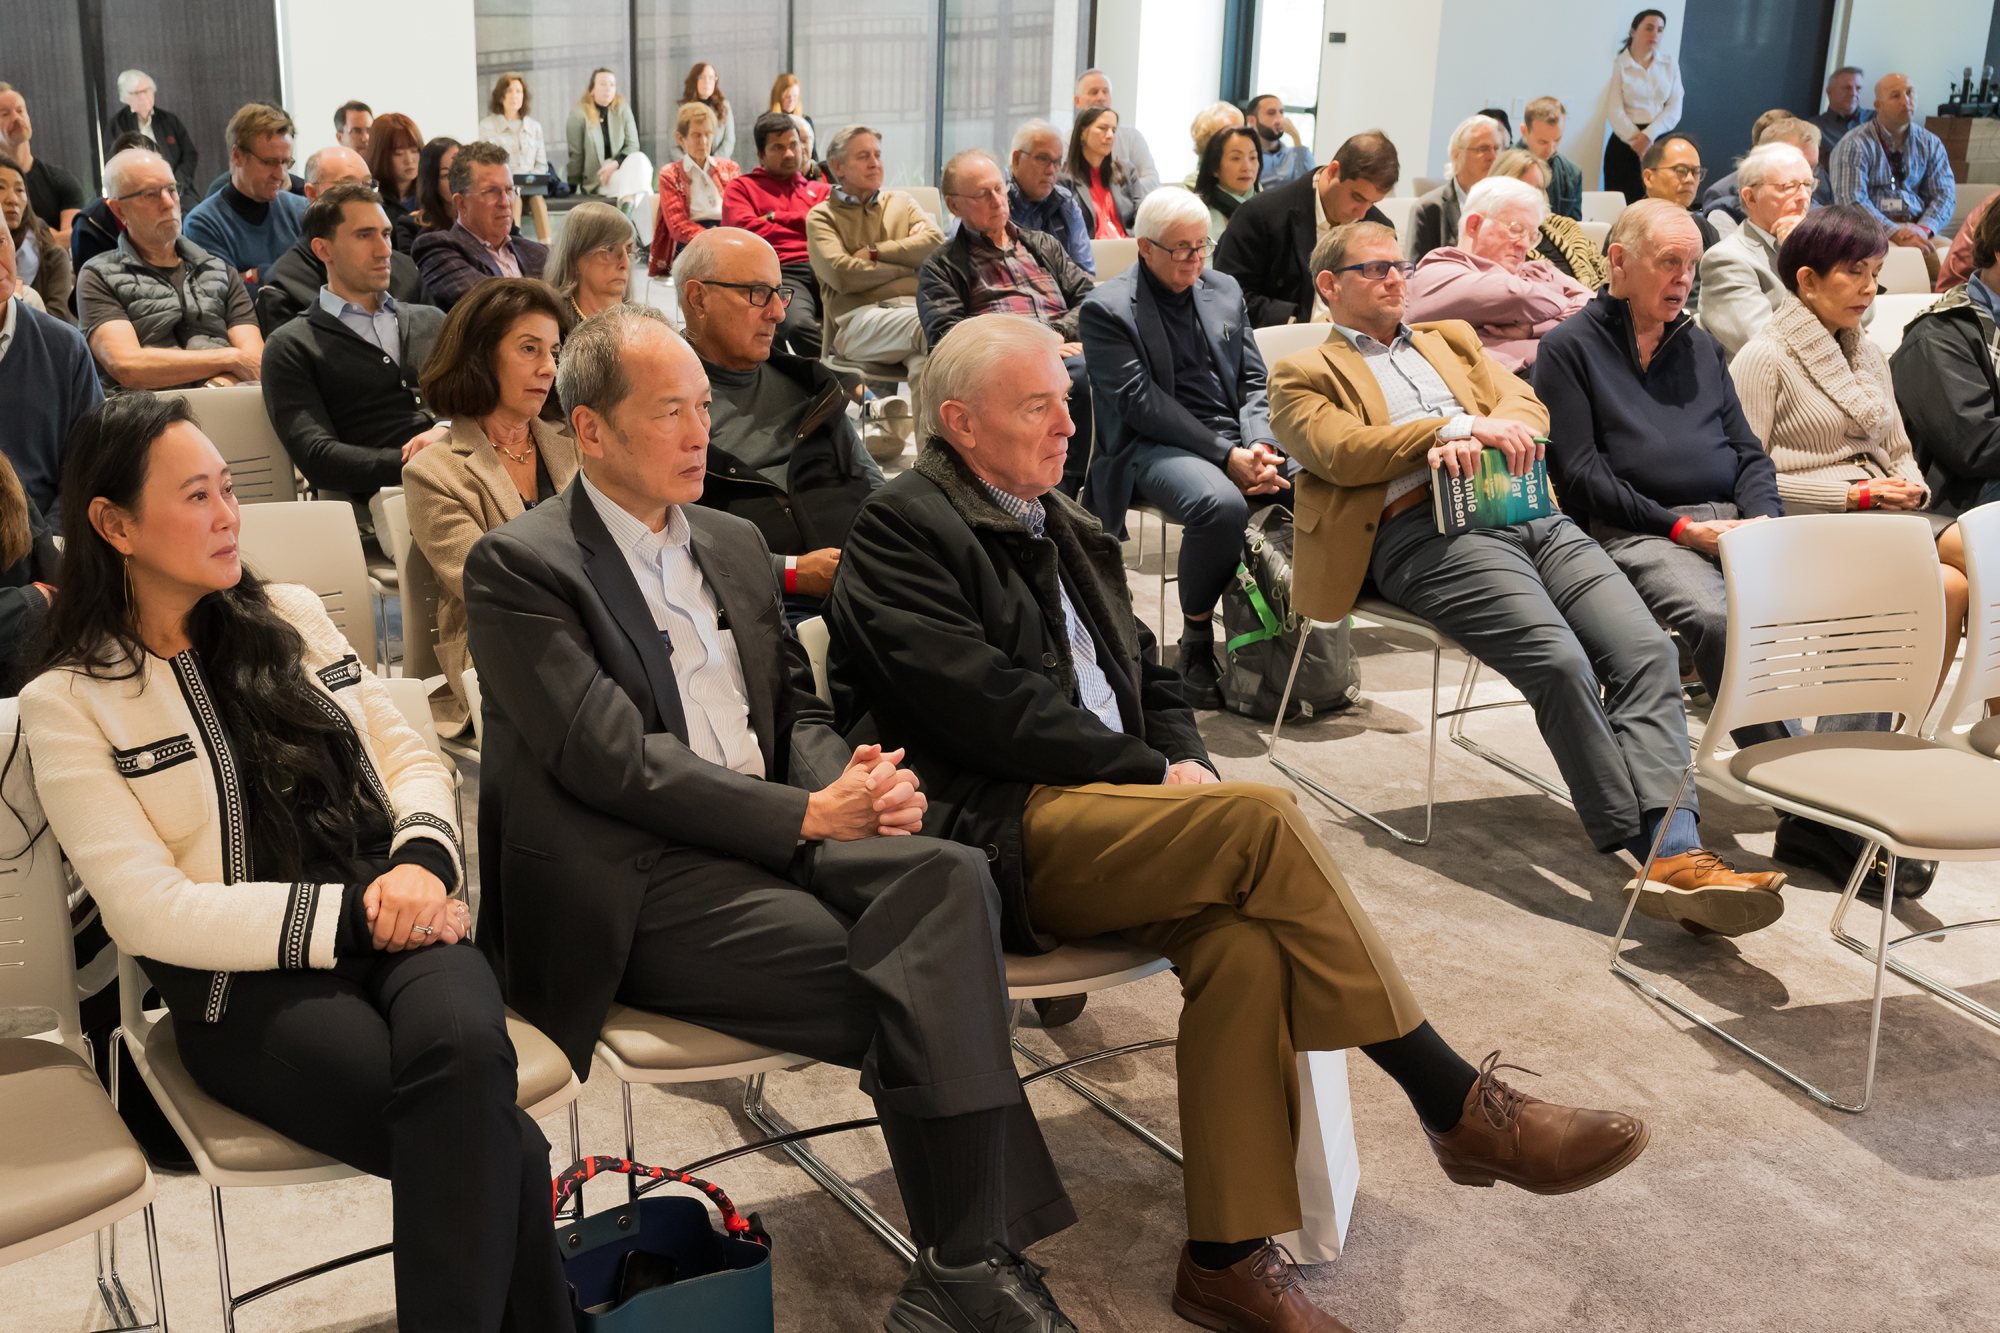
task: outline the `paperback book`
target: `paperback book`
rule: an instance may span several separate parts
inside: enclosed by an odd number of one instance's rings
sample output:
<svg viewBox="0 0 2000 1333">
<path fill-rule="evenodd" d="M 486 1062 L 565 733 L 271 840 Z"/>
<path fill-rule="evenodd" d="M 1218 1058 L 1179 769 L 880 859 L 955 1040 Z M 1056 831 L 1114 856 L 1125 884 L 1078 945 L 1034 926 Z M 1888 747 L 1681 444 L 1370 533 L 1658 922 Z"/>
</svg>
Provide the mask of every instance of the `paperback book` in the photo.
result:
<svg viewBox="0 0 2000 1333">
<path fill-rule="evenodd" d="M 1443 469 L 1433 469 L 1433 509 L 1438 532 L 1451 537 L 1471 530 L 1513 525 L 1552 515 L 1556 508 L 1545 461 L 1537 459 L 1523 475 L 1515 476 L 1508 472 L 1504 453 L 1495 447 L 1482 449 L 1476 473 L 1455 478 Z"/>
</svg>

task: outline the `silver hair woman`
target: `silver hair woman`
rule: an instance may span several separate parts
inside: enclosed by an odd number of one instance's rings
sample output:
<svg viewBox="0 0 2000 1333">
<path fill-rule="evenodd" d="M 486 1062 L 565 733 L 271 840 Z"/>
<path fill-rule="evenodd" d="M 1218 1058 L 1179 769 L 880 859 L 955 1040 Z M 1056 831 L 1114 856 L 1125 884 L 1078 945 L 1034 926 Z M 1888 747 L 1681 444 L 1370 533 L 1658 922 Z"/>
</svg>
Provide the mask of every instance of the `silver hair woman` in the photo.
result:
<svg viewBox="0 0 2000 1333">
<path fill-rule="evenodd" d="M 585 202 L 570 210 L 551 248 L 545 274 L 578 322 L 623 301 L 628 284 L 636 242 L 632 224 L 618 209 L 605 203 Z"/>
</svg>

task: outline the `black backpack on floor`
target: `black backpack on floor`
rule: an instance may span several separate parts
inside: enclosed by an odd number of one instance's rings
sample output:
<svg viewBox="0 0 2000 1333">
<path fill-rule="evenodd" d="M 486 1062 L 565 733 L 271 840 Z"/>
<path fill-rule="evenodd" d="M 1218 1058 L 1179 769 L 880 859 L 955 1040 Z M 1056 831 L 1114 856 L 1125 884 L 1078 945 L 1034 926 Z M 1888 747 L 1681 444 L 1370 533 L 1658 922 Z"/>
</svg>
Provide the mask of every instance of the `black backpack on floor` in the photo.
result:
<svg viewBox="0 0 2000 1333">
<path fill-rule="evenodd" d="M 1350 645 L 1350 618 L 1335 625 L 1318 625 L 1292 613 L 1293 517 L 1288 509 L 1272 503 L 1253 513 L 1246 528 L 1244 555 L 1234 582 L 1224 590 L 1220 611 L 1226 648 L 1219 686 L 1225 709 L 1264 721 L 1275 719 L 1302 635 L 1308 640 L 1287 707 L 1287 721 L 1342 710 L 1358 702 L 1361 694 L 1358 657 Z"/>
</svg>

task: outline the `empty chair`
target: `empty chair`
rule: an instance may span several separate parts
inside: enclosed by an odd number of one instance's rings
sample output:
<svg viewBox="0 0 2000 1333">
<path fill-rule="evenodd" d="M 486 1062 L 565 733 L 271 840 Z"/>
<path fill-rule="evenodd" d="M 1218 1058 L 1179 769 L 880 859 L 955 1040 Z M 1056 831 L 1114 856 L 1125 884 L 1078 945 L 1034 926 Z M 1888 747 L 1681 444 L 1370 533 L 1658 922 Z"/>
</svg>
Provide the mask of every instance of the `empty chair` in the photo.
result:
<svg viewBox="0 0 2000 1333">
<path fill-rule="evenodd" d="M 1923 251 L 1912 247 L 1891 244 L 1888 249 L 1878 281 L 1883 292 L 1890 294 L 1929 294 L 1932 289 L 1932 282 Z"/>
<path fill-rule="evenodd" d="M 1137 240 L 1130 238 L 1103 238 L 1090 241 L 1096 269 L 1095 280 L 1101 283 L 1131 267 L 1138 259 Z"/>
<path fill-rule="evenodd" d="M 1582 221 L 1600 221 L 1608 225 L 1613 224 L 1626 205 L 1626 200 L 1623 194 L 1617 191 L 1583 191 L 1582 196 Z"/>
<path fill-rule="evenodd" d="M 293 463 L 270 423 L 260 385 L 233 386 L 161 391 L 160 396 L 185 399 L 198 427 L 212 441 L 230 467 L 235 496 L 241 505 L 294 500 Z"/>
<path fill-rule="evenodd" d="M 1932 726 L 1939 739 L 1989 757 L 2000 757 L 2000 716 L 1984 717 L 1986 701 L 2000 697 L 2000 505 L 1989 504 L 1966 511 L 1959 519 L 1969 597 L 1962 659 L 1955 687 Z M 1969 720 L 1969 728 L 1961 733 L 1955 724 Z"/>
<path fill-rule="evenodd" d="M 305 584 L 320 596 L 327 614 L 364 664 L 377 665 L 377 634 L 368 572 L 352 507 L 347 502 L 321 500 L 243 507 L 239 540 L 242 559 L 265 581 Z"/>
</svg>

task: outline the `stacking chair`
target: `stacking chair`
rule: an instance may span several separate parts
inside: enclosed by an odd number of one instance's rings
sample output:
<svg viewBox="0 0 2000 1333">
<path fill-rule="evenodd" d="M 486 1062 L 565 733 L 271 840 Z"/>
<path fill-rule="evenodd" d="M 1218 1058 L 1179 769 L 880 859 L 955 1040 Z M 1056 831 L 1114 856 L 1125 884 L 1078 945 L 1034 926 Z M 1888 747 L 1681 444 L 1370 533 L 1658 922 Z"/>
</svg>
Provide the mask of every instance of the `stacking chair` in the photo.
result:
<svg viewBox="0 0 2000 1333">
<path fill-rule="evenodd" d="M 1611 228 L 1610 222 L 1587 219 L 1579 224 L 1581 229 L 1600 253 L 1605 253 Z"/>
<path fill-rule="evenodd" d="M 24 745 L 13 744 L 0 774 L 7 810 L 0 814 L 0 843 L 11 849 L 0 861 L 0 1010 L 47 1010 L 54 1016 L 54 1031 L 34 1037 L 0 1039 L 0 1124 L 6 1131 L 0 1146 L 0 1268 L 95 1234 L 98 1290 L 106 1311 L 120 1330 L 167 1329 L 153 1204 L 156 1180 L 98 1080 L 81 1026 L 70 917 L 59 849 L 41 814 Z M 152 1286 L 153 1320 L 141 1324 L 117 1270 L 115 1223 L 137 1212 L 143 1216 Z M 0 701 L 0 730 L 14 734 L 19 708 L 12 699 Z"/>
<path fill-rule="evenodd" d="M 387 674 L 378 656 L 378 639 L 368 572 L 352 507 L 344 501 L 318 500 L 244 506 L 241 511 L 239 541 L 242 557 L 265 581 L 303 583 L 320 595 L 327 613 L 362 660 Z"/>
<path fill-rule="evenodd" d="M 1101 283 L 1129 268 L 1138 260 L 1137 239 L 1120 237 L 1095 239 L 1090 241 L 1095 267 L 1095 282 Z"/>
<path fill-rule="evenodd" d="M 1375 207 L 1387 217 L 1400 239 L 1409 235 L 1409 225 L 1416 200 L 1416 196 L 1401 196 L 1391 195 L 1379 200 Z"/>
<path fill-rule="evenodd" d="M 1626 200 L 1621 191 L 1583 191 L 1581 198 L 1582 220 L 1603 222 L 1608 225 L 1614 224 L 1626 205 Z"/>
<path fill-rule="evenodd" d="M 1888 249 L 1879 278 L 1881 291 L 1887 294 L 1929 294 L 1932 290 L 1932 281 L 1921 249 L 1891 244 Z"/>
<path fill-rule="evenodd" d="M 1880 294 L 1874 301 L 1874 318 L 1863 327 L 1862 333 L 1880 348 L 1886 356 L 1893 355 L 1899 346 L 1907 325 L 1919 314 L 1941 299 L 1927 290 L 1919 293 Z"/>
<path fill-rule="evenodd" d="M 1412 179 L 1413 197 L 1419 198 L 1444 185 L 1443 179 L 1418 176 Z"/>
<path fill-rule="evenodd" d="M 1941 740 L 1989 757 L 2000 757 L 2000 717 L 1982 717 L 1984 701 L 2000 697 L 2000 505 L 1984 505 L 1965 512 L 1958 521 L 1966 556 L 1969 602 L 1963 656 L 1957 683 L 1933 727 Z M 1956 731 L 1955 724 L 1970 712 L 1974 718 L 1968 731 Z"/>
<path fill-rule="evenodd" d="M 406 495 L 399 492 L 381 499 L 377 527 L 378 536 L 395 563 L 402 625 L 402 675 L 428 681 L 442 672 L 436 653 L 438 604 L 440 589 L 437 577 L 420 547 L 412 540 L 408 520 Z"/>
<path fill-rule="evenodd" d="M 1659 851 L 1655 840 L 1609 949 L 1612 972 L 1832 1109 L 1859 1114 L 1872 1100 L 1887 970 L 1998 1027 L 2000 1014 L 1892 955 L 1900 947 L 1964 930 L 2000 925 L 2000 919 L 1957 923 L 1890 939 L 1897 861 L 1905 857 L 1943 861 L 2000 860 L 2000 764 L 1920 734 L 1942 663 L 1943 599 L 1929 524 L 1914 516 L 1803 515 L 1743 526 L 1724 535 L 1720 549 L 1727 590 L 1727 650 L 1721 687 L 1697 757 L 1684 773 L 1669 812 L 1678 808 L 1696 771 L 1730 797 L 1832 825 L 1866 841 L 1829 924 L 1833 939 L 1875 964 L 1863 1093 L 1855 1103 L 1838 1100 L 1642 978 L 1621 956 L 1637 895 Z M 1733 729 L 1795 717 L 1882 712 L 1902 715 L 1895 732 L 1847 732 L 1774 740 L 1726 753 Z M 1843 924 L 1879 848 L 1887 852 L 1887 878 L 1874 945 L 1848 932 Z M 1981 629 L 1990 633 L 1992 589 L 1981 589 L 1988 604 Z"/>
<path fill-rule="evenodd" d="M 215 445 L 230 467 L 235 496 L 241 505 L 292 501 L 296 495 L 293 463 L 270 422 L 260 386 L 253 384 L 163 391 L 160 396 L 185 399 L 196 424 Z"/>
<path fill-rule="evenodd" d="M 1252 333 L 1268 374 L 1278 361 L 1321 344 L 1332 335 L 1332 325 L 1301 322 L 1292 324 L 1255 328 Z"/>
<path fill-rule="evenodd" d="M 931 220 L 942 228 L 949 219 L 942 205 L 942 197 L 938 186 L 916 186 L 896 187 L 911 196 L 914 202 L 930 216 Z"/>
</svg>

